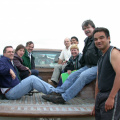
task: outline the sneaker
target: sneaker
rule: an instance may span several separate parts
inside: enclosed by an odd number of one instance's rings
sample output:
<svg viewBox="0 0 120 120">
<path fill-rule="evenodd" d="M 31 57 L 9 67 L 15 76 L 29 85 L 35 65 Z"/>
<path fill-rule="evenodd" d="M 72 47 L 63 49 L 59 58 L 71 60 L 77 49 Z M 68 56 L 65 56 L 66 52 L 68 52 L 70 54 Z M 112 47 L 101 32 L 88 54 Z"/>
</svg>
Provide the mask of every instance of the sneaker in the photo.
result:
<svg viewBox="0 0 120 120">
<path fill-rule="evenodd" d="M 42 95 L 42 98 L 48 101 L 50 101 L 52 95 L 53 96 L 61 96 L 61 94 L 53 92 L 47 95 Z"/>
</svg>

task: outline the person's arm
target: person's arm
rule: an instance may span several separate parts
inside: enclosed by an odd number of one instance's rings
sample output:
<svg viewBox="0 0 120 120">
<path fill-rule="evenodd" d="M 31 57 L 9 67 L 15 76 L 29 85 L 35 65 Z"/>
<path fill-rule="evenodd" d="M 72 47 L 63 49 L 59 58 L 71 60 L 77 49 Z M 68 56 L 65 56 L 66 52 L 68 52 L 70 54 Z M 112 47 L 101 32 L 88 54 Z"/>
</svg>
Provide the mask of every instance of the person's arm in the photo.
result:
<svg viewBox="0 0 120 120">
<path fill-rule="evenodd" d="M 62 64 L 63 61 L 59 58 L 58 63 L 58 64 Z"/>
<path fill-rule="evenodd" d="M 21 63 L 19 59 L 14 57 L 13 61 L 15 66 L 17 67 L 17 69 L 22 71 L 23 70 L 27 70 L 26 66 L 25 66 Z"/>
<path fill-rule="evenodd" d="M 17 77 L 16 76 L 13 70 L 11 68 L 10 70 L 10 74 L 13 80 Z"/>
<path fill-rule="evenodd" d="M 95 99 L 96 101 L 96 97 L 99 91 L 98 86 L 98 77 L 96 79 L 95 92 Z M 95 115 L 95 105 L 94 107 L 91 114 L 94 115 Z M 97 76 L 98 76 L 98 72 L 97 71 Z"/>
<path fill-rule="evenodd" d="M 120 51 L 116 50 L 118 49 L 113 49 L 111 53 L 111 63 L 116 74 L 115 77 L 114 83 L 111 91 L 108 98 L 105 103 L 105 110 L 107 111 L 113 108 L 114 106 L 114 99 L 117 93 L 120 88 Z"/>
</svg>

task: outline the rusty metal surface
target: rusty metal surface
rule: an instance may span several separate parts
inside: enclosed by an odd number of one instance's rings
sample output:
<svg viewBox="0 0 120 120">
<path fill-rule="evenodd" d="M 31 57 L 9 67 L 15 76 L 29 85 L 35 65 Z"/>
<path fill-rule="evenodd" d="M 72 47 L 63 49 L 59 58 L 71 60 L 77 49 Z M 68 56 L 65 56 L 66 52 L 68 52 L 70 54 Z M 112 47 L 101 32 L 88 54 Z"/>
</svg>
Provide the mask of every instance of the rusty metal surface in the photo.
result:
<svg viewBox="0 0 120 120">
<path fill-rule="evenodd" d="M 34 93 L 33 96 L 27 96 L 29 95 L 24 96 L 19 100 L 0 100 L 0 116 L 19 117 L 69 117 L 67 116 L 72 117 L 89 116 L 93 108 L 94 104 L 94 99 L 81 99 L 80 97 L 76 97 L 73 99 L 69 101 L 64 104 L 56 104 L 49 102 L 48 102 L 41 98 L 42 93 Z"/>
</svg>

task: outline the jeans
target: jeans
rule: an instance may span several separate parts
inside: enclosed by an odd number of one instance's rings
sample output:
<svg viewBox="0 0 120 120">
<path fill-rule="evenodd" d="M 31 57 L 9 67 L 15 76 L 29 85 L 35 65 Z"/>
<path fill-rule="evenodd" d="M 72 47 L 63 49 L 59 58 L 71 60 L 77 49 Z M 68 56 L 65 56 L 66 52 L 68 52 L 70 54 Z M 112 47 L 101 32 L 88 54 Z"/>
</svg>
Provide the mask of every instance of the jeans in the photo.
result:
<svg viewBox="0 0 120 120">
<path fill-rule="evenodd" d="M 35 69 L 31 69 L 31 75 L 34 75 L 40 78 L 41 79 L 43 78 L 40 76 L 39 75 L 39 71 Z"/>
<path fill-rule="evenodd" d="M 33 75 L 30 76 L 24 79 L 17 85 L 9 90 L 5 95 L 7 99 L 18 99 L 25 95 L 26 94 L 33 89 L 35 89 L 40 92 L 43 92 L 45 94 L 50 94 L 55 88 L 51 85 L 45 82 L 37 77 Z"/>
<path fill-rule="evenodd" d="M 85 85 L 89 83 L 95 79 L 96 79 L 97 75 L 97 66 L 91 67 L 90 68 L 86 66 L 83 67 L 71 74 L 69 76 L 61 87 L 56 87 L 58 88 L 54 89 L 54 92 L 59 93 L 61 93 L 64 100 L 67 101 L 75 97 L 81 90 Z"/>
<path fill-rule="evenodd" d="M 31 75 L 33 75 L 38 76 L 39 72 L 38 70 L 32 69 L 31 70 Z"/>
</svg>

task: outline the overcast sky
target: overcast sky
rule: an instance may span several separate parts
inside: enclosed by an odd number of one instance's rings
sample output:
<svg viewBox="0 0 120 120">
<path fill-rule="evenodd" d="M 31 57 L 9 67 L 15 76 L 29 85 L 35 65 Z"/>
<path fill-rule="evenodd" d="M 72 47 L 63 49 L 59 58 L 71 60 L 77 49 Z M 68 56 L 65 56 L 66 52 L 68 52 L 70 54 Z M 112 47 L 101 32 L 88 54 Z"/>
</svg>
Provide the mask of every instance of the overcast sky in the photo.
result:
<svg viewBox="0 0 120 120">
<path fill-rule="evenodd" d="M 64 46 L 63 42 L 65 37 L 70 37 L 74 36 L 78 37 L 80 46 L 80 51 L 82 51 L 84 44 L 83 42 L 86 36 L 82 30 L 81 25 L 83 21 L 89 19 L 93 20 L 93 21 L 97 27 L 105 27 L 109 29 L 110 30 L 111 38 L 111 45 L 116 45 L 114 46 L 120 47 L 119 36 L 118 36 L 120 31 L 119 29 L 120 27 L 119 22 L 120 24 L 120 19 L 119 15 L 120 9 L 119 4 L 119 0 L 65 0 L 0 0 L 0 55 L 2 52 L 3 48 L 7 45 L 12 45 L 15 49 L 18 44 L 23 44 L 24 46 L 26 42 L 32 40 L 35 44 L 35 48 L 58 48 L 62 49 Z"/>
</svg>

